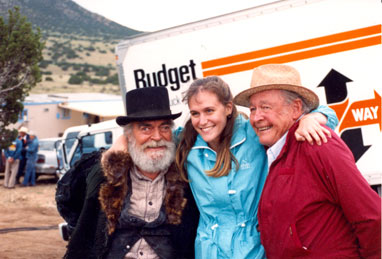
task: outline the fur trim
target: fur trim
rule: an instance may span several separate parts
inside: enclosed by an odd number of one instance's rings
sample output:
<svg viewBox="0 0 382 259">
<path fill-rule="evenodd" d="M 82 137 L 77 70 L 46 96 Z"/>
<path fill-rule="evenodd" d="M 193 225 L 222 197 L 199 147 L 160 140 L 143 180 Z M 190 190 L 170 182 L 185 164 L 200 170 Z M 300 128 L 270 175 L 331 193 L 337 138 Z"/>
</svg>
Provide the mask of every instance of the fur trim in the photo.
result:
<svg viewBox="0 0 382 259">
<path fill-rule="evenodd" d="M 106 178 L 106 182 L 101 185 L 99 198 L 101 206 L 107 217 L 108 233 L 112 234 L 115 230 L 118 220 L 120 216 L 124 200 L 128 192 L 128 186 L 127 182 L 128 178 L 128 173 L 133 164 L 130 155 L 126 152 L 119 151 L 115 152 L 105 153 L 102 161 L 102 166 L 103 172 Z M 165 176 L 166 178 L 166 193 L 164 201 L 165 205 L 168 223 L 177 225 L 181 223 L 181 219 L 183 210 L 187 204 L 187 200 L 184 196 L 184 189 L 187 188 L 187 183 L 182 180 L 179 173 L 176 169 L 176 165 L 172 164 Z"/>
<path fill-rule="evenodd" d="M 128 153 L 119 151 L 118 152 L 104 153 L 104 156 L 102 160 L 102 166 L 103 172 L 106 178 L 106 182 L 101 185 L 100 193 L 99 198 L 101 205 L 103 211 L 105 212 L 107 220 L 108 232 L 110 234 L 114 232 L 117 223 L 122 209 L 124 198 L 128 192 L 127 177 L 128 170 L 132 167 L 132 162 L 130 157 Z"/>
<path fill-rule="evenodd" d="M 187 199 L 185 197 L 184 191 L 186 187 L 187 183 L 181 179 L 180 173 L 176 169 L 175 164 L 172 164 L 166 174 L 166 193 L 164 203 L 165 201 L 167 219 L 169 223 L 177 225 L 181 223 L 182 213 L 187 203 Z"/>
</svg>

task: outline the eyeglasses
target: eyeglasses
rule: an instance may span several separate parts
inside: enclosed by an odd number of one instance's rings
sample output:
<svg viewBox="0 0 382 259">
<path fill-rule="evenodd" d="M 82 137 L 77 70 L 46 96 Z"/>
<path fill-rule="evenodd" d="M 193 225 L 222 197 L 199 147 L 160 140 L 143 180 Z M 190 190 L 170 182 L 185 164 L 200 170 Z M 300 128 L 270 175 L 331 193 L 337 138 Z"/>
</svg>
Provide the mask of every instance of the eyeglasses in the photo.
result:
<svg viewBox="0 0 382 259">
<path fill-rule="evenodd" d="M 148 135 L 152 135 L 154 133 L 155 129 L 155 128 L 159 128 L 158 129 L 161 134 L 166 134 L 171 132 L 171 126 L 166 124 L 165 124 L 157 127 L 155 127 L 151 125 L 140 125 L 138 126 L 138 130 L 143 134 Z"/>
</svg>

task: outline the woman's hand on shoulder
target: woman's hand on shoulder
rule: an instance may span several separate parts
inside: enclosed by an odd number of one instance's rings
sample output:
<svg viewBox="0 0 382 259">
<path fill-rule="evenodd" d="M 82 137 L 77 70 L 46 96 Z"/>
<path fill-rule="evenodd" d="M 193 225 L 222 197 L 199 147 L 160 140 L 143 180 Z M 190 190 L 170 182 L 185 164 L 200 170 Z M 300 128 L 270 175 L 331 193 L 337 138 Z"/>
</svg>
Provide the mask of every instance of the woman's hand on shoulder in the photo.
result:
<svg viewBox="0 0 382 259">
<path fill-rule="evenodd" d="M 123 134 L 120 136 L 119 136 L 109 149 L 102 153 L 101 163 L 110 153 L 114 152 L 118 152 L 120 151 L 124 152 L 128 152 L 128 142 L 127 137 Z"/>
<path fill-rule="evenodd" d="M 305 115 L 300 119 L 298 128 L 295 132 L 295 136 L 297 141 L 308 141 L 309 144 L 313 145 L 315 141 L 316 145 L 321 145 L 323 141 L 323 143 L 327 143 L 327 138 L 331 138 L 331 134 L 329 130 L 322 126 L 326 124 L 327 119 L 323 114 L 319 113 L 311 113 Z"/>
</svg>

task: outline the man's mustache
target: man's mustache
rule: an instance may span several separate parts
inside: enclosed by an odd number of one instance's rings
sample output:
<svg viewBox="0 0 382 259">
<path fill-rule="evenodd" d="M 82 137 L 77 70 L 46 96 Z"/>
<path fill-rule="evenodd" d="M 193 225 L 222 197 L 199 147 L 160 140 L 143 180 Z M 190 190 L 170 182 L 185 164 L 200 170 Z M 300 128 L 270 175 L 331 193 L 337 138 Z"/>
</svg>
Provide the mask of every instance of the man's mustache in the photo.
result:
<svg viewBox="0 0 382 259">
<path fill-rule="evenodd" d="M 152 140 L 148 142 L 147 142 L 142 145 L 142 149 L 150 148 L 161 147 L 165 147 L 169 148 L 170 146 L 168 142 L 169 141 L 161 140 L 158 141 Z"/>
</svg>

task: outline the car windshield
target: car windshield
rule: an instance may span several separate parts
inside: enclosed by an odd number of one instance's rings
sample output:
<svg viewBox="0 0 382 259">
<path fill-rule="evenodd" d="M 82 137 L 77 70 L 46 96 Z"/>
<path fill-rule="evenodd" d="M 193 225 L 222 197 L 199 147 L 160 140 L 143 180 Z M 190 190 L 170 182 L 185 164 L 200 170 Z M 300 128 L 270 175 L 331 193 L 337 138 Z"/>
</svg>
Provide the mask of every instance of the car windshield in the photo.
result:
<svg viewBox="0 0 382 259">
<path fill-rule="evenodd" d="M 55 142 L 57 141 L 51 140 L 44 140 L 46 141 L 40 140 L 39 145 L 39 150 L 54 150 L 55 148 Z"/>
<path fill-rule="evenodd" d="M 66 153 L 69 154 L 72 146 L 73 146 L 74 143 L 78 134 L 79 134 L 79 131 L 74 131 L 76 132 L 70 132 L 68 133 L 66 138 L 65 141 L 66 149 Z"/>
<path fill-rule="evenodd" d="M 77 146 L 75 150 L 72 158 L 70 162 L 70 166 L 74 166 L 74 163 L 84 154 L 91 153 L 98 150 L 103 149 L 109 149 L 113 142 L 113 138 L 111 130 L 107 132 L 103 132 L 92 135 L 83 136 L 80 140 L 80 144 Z"/>
</svg>

